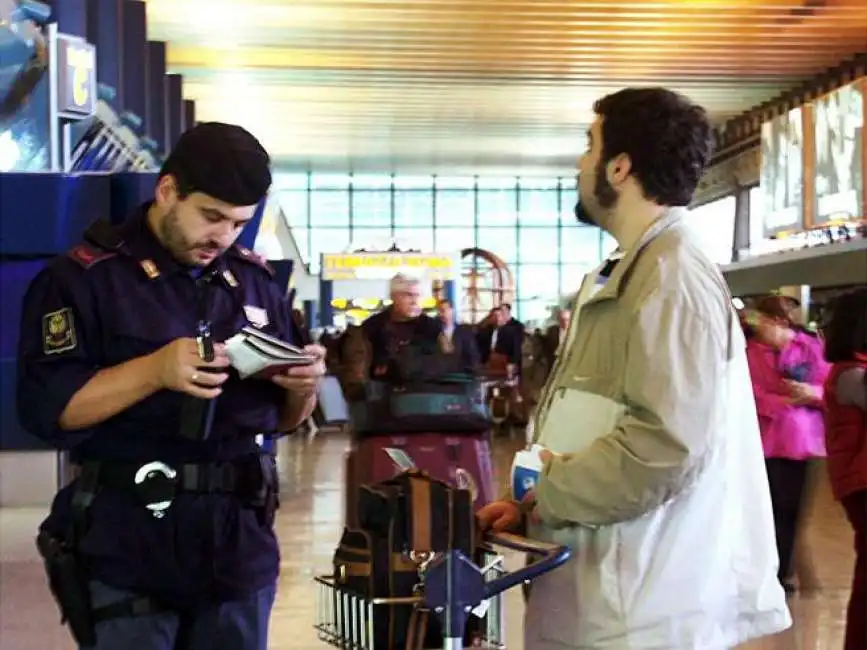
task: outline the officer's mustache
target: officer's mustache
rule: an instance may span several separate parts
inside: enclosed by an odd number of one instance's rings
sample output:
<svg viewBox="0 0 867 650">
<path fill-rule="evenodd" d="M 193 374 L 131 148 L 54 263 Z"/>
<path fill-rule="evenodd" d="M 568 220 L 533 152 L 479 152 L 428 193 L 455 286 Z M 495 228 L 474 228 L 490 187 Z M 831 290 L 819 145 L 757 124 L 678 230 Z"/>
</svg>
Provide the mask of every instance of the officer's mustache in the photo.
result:
<svg viewBox="0 0 867 650">
<path fill-rule="evenodd" d="M 203 243 L 199 243 L 191 247 L 195 250 L 203 250 L 203 251 L 220 253 L 224 252 L 223 246 L 216 242 L 211 241 Z"/>
</svg>

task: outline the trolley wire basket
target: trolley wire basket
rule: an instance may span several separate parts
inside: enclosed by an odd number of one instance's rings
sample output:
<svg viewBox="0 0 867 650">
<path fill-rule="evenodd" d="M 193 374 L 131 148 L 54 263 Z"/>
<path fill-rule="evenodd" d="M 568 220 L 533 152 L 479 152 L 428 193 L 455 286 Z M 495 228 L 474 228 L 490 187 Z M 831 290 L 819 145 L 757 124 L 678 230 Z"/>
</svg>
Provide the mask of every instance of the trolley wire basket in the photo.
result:
<svg viewBox="0 0 867 650">
<path fill-rule="evenodd" d="M 508 534 L 490 535 L 483 554 L 484 564 L 481 568 L 457 550 L 438 555 L 420 573 L 421 581 L 417 594 L 412 596 L 369 598 L 346 589 L 335 576 L 317 576 L 316 630 L 319 640 L 331 646 L 345 650 L 395 650 L 375 641 L 374 622 L 386 607 L 405 606 L 437 616 L 440 620 L 444 635 L 443 646 L 445 650 L 457 650 L 465 646 L 465 629 L 472 615 L 481 619 L 481 625 L 474 625 L 472 637 L 468 640 L 470 647 L 491 650 L 505 650 L 503 592 L 512 587 L 529 581 L 565 563 L 571 556 L 570 550 L 564 547 L 533 541 Z M 521 570 L 509 573 L 503 566 L 503 556 L 494 553 L 494 546 L 501 546 L 533 555 L 540 559 Z"/>
</svg>

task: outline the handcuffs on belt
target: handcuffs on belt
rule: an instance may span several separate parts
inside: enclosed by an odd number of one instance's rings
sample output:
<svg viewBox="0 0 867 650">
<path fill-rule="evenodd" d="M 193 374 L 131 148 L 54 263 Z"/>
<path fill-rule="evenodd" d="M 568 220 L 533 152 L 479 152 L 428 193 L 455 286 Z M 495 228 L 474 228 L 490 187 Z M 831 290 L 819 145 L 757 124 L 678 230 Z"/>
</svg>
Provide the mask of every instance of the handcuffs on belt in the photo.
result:
<svg viewBox="0 0 867 650">
<path fill-rule="evenodd" d="M 133 483 L 137 486 L 144 486 L 147 482 L 155 479 L 157 474 L 161 475 L 168 481 L 172 482 L 173 486 L 176 485 L 177 477 L 177 471 L 164 463 L 159 461 L 153 461 L 141 466 L 136 472 Z M 145 507 L 149 510 L 155 518 L 159 519 L 165 516 L 165 511 L 172 505 L 173 499 L 145 503 Z"/>
</svg>

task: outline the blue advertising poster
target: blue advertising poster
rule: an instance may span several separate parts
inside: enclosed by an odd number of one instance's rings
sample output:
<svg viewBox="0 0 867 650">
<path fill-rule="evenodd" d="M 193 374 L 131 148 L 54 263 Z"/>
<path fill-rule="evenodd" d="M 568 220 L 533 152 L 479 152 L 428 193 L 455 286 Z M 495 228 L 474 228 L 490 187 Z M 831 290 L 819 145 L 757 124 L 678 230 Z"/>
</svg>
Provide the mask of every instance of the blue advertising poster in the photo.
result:
<svg viewBox="0 0 867 650">
<path fill-rule="evenodd" d="M 43 171 L 49 169 L 50 161 L 49 92 L 49 79 L 39 43 L 38 33 L 31 23 L 3 21 L 4 16 L 0 15 L 0 171 Z"/>
</svg>

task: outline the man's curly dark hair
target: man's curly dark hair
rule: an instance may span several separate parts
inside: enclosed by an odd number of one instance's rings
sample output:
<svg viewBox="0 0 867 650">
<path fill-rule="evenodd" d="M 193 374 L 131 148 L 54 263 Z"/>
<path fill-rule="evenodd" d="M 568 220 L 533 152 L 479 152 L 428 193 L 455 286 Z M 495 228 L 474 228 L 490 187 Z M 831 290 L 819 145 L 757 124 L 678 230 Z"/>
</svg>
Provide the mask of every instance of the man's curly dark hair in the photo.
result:
<svg viewBox="0 0 867 650">
<path fill-rule="evenodd" d="M 601 98 L 594 104 L 594 112 L 602 118 L 602 154 L 600 161 L 603 166 L 611 159 L 622 154 L 627 154 L 631 160 L 631 172 L 641 185 L 646 198 L 664 206 L 685 206 L 690 203 L 699 181 L 711 157 L 713 148 L 713 129 L 705 110 L 682 96 L 664 88 L 628 88 Z"/>
</svg>

